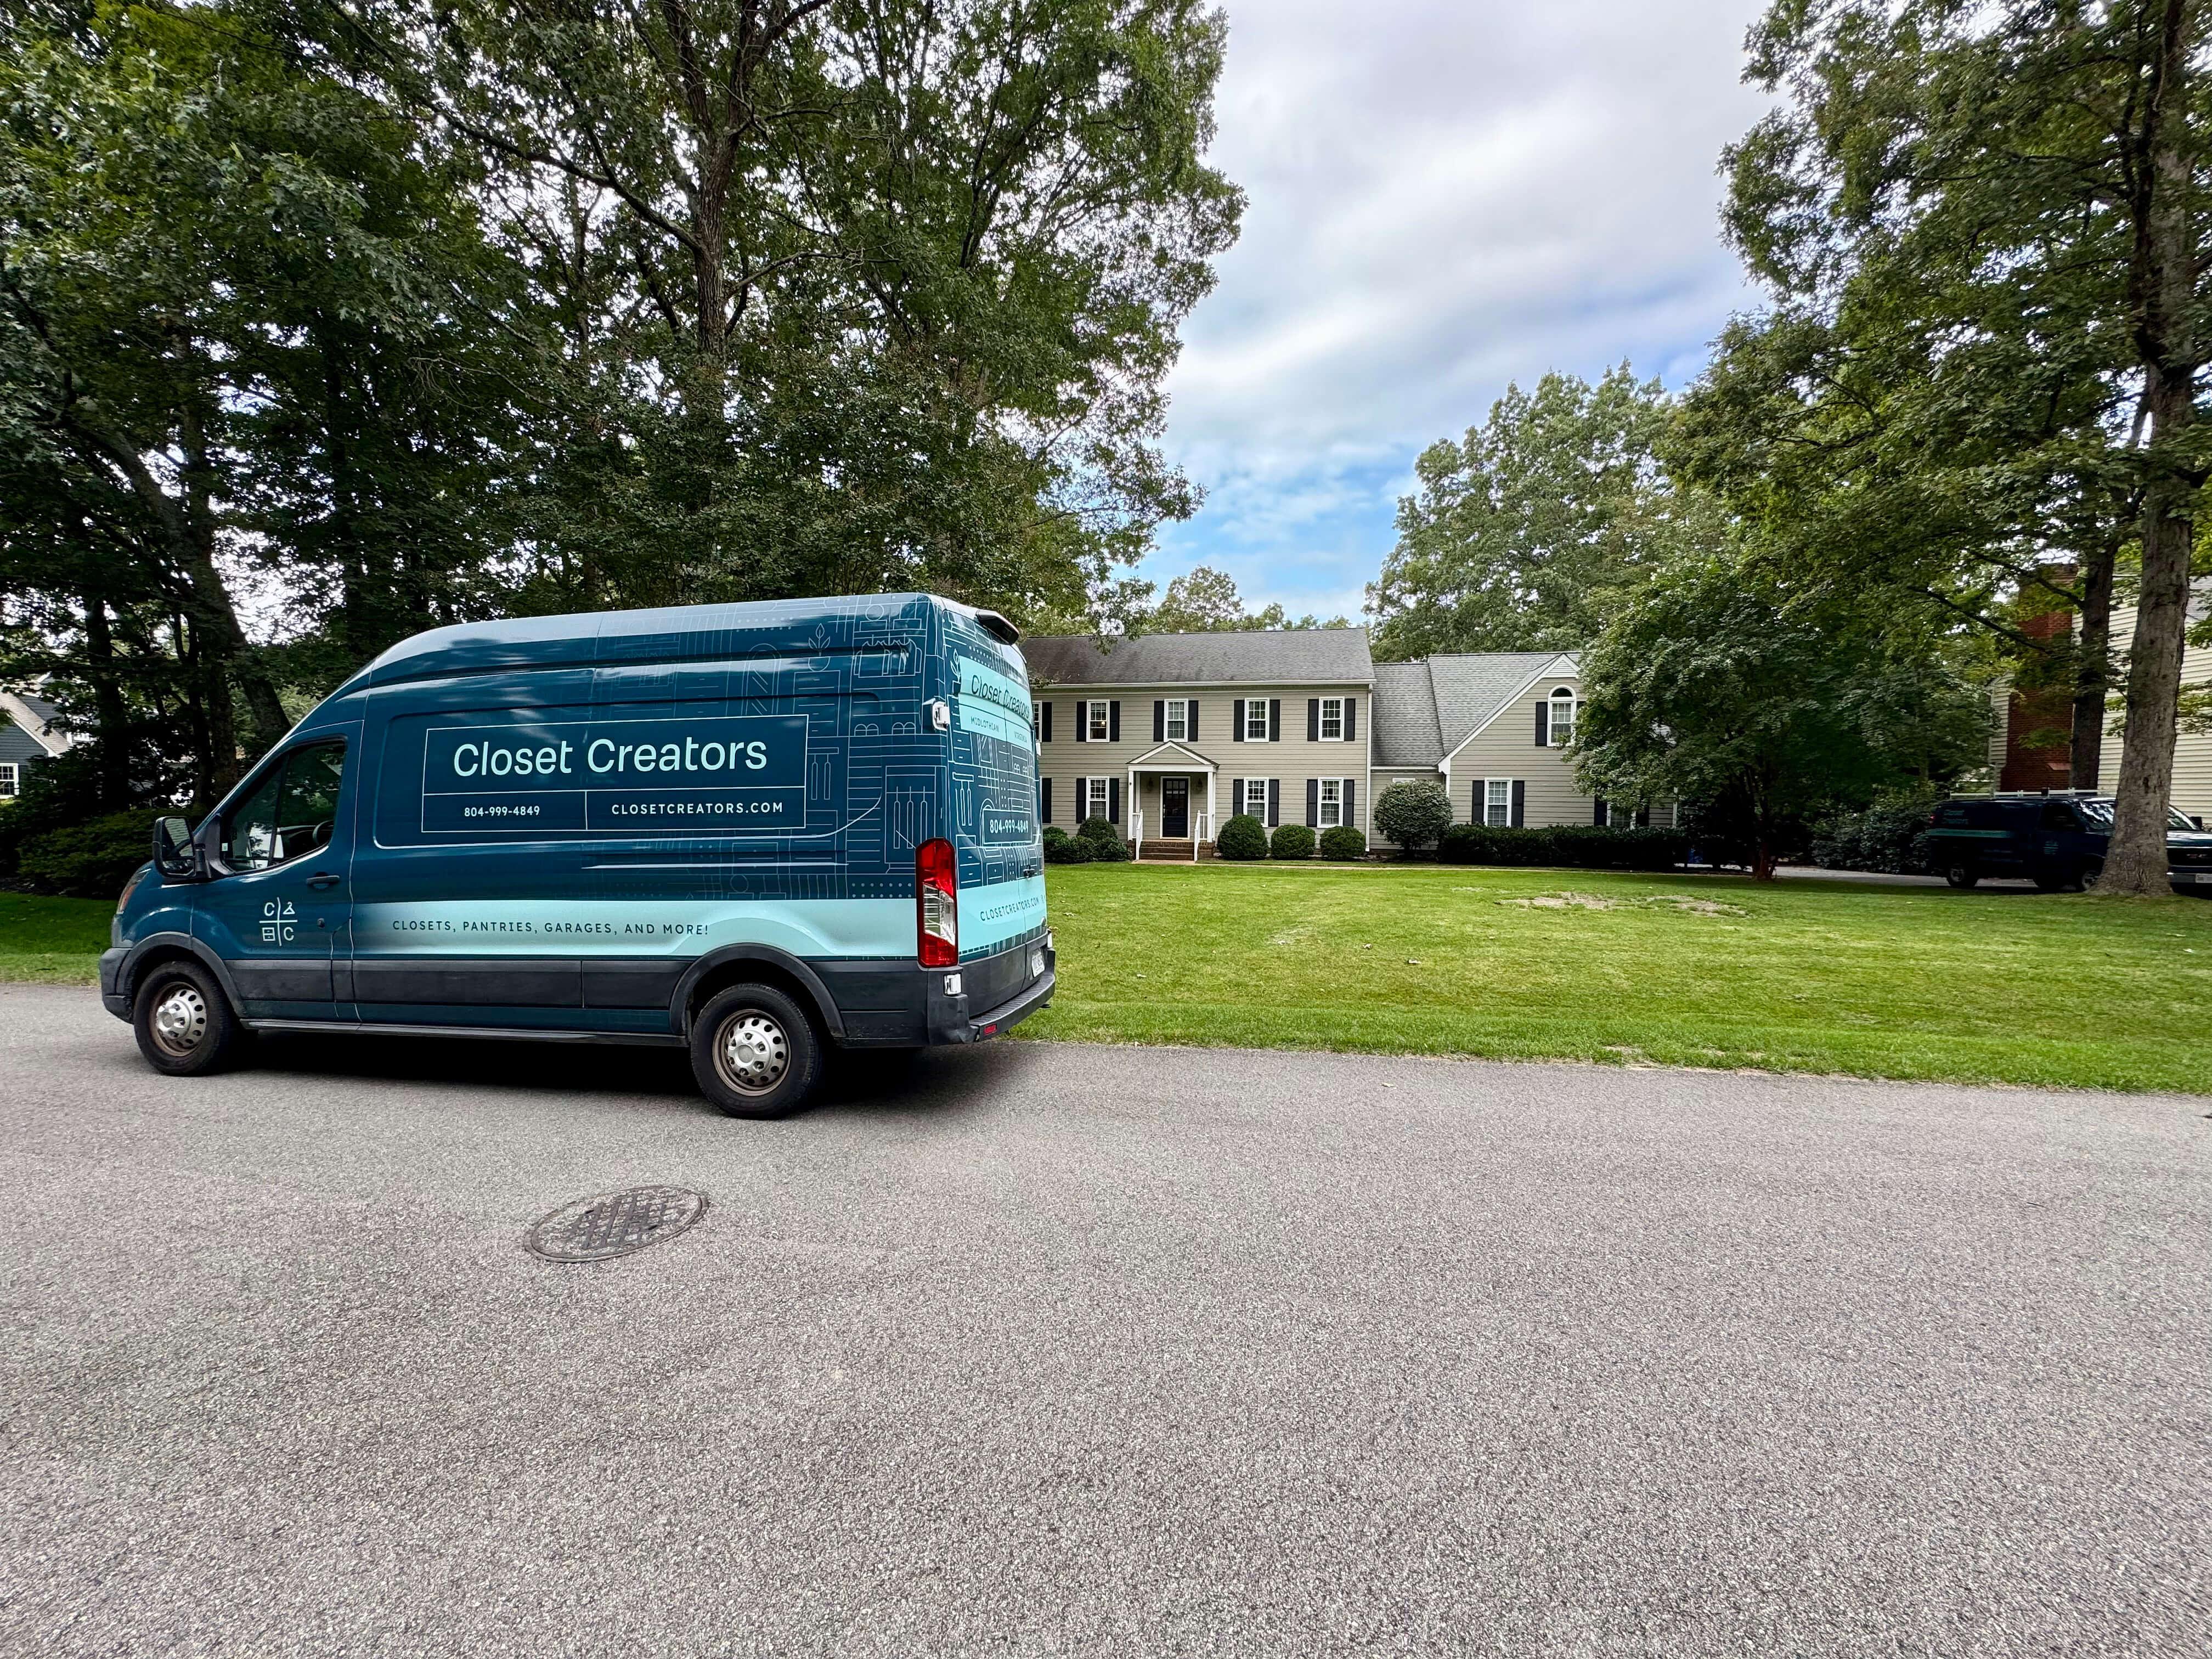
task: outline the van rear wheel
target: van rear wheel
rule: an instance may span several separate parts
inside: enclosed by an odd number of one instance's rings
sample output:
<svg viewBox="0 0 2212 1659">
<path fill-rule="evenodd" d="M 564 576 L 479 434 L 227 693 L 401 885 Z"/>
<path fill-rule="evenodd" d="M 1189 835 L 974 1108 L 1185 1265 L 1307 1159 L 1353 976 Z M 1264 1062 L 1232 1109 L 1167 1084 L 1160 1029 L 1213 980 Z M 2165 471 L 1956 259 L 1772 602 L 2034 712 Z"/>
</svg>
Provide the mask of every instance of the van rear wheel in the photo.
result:
<svg viewBox="0 0 2212 1659">
<path fill-rule="evenodd" d="M 701 1092 L 726 1115 L 749 1119 L 773 1118 L 797 1111 L 816 1091 L 823 1071 L 822 1044 L 805 1013 L 783 992 L 763 984 L 740 984 L 715 994 L 694 1022 L 690 1041 L 691 1066 Z"/>
<path fill-rule="evenodd" d="M 194 963 L 173 962 L 151 969 L 137 989 L 133 1003 L 132 1024 L 142 1054 L 156 1071 L 173 1076 L 202 1076 L 219 1069 L 232 1058 L 239 1044 L 241 1029 L 219 985 L 204 968 Z"/>
<path fill-rule="evenodd" d="M 1971 889 L 1978 884 L 1979 878 L 1978 872 L 1969 864 L 1963 861 L 1954 861 L 1944 871 L 1945 879 L 1951 887 L 1961 890 Z"/>
</svg>

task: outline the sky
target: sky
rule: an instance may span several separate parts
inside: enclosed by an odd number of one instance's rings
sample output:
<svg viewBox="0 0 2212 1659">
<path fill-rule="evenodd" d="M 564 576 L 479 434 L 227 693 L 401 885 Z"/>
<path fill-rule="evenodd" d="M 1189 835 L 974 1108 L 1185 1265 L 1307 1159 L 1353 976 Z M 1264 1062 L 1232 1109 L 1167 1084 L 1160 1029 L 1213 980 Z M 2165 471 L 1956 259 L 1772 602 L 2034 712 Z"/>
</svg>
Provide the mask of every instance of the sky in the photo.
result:
<svg viewBox="0 0 2212 1659">
<path fill-rule="evenodd" d="M 1164 526 L 1139 574 L 1161 583 L 1200 563 L 1228 570 L 1249 603 L 1353 617 L 1395 538 L 1394 515 L 1420 449 L 1480 422 L 1510 381 L 1527 385 L 1553 368 L 1593 377 L 1623 359 L 1676 389 L 1694 377 L 1727 316 L 1757 303 L 1718 232 L 1719 154 L 1760 116 L 1765 99 L 1741 82 L 1743 38 L 1761 0 L 1225 0 L 1231 33 L 1210 158 L 1248 193 L 1242 238 L 1218 265 L 1218 283 L 1183 327 L 1184 352 L 1171 378 L 1167 452 L 1208 494 L 1191 521 Z"/>
</svg>

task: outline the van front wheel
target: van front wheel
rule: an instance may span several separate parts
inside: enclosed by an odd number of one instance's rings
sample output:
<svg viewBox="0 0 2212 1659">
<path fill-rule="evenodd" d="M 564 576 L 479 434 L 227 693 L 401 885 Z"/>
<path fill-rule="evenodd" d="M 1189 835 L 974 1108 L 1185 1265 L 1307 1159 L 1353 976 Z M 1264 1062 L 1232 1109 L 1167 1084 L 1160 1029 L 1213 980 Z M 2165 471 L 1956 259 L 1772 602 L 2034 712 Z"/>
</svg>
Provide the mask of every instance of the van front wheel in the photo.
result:
<svg viewBox="0 0 2212 1659">
<path fill-rule="evenodd" d="M 765 985 L 743 983 L 715 994 L 694 1022 L 690 1041 L 691 1067 L 702 1094 L 725 1114 L 753 1120 L 781 1116 L 799 1109 L 815 1091 L 823 1066 L 821 1043 L 804 1012 L 784 993 Z"/>
<path fill-rule="evenodd" d="M 233 1056 L 241 1034 L 238 1022 L 214 976 L 197 963 L 179 962 L 161 964 L 150 970 L 134 997 L 132 1024 L 142 1054 L 155 1069 L 170 1076 L 198 1076 L 218 1070 Z"/>
<path fill-rule="evenodd" d="M 1979 873 L 1972 866 L 1961 861 L 1954 861 L 1944 870 L 1945 879 L 1951 887 L 1961 890 L 1971 889 L 1979 881 Z"/>
</svg>

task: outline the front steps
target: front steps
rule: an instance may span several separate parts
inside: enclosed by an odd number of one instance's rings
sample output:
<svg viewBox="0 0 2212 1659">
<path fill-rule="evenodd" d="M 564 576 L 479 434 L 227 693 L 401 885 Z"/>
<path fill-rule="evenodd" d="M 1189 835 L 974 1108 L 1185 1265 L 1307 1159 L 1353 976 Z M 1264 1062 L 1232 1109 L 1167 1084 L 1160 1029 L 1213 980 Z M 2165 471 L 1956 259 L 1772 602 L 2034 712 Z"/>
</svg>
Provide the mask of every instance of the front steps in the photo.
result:
<svg viewBox="0 0 2212 1659">
<path fill-rule="evenodd" d="M 1188 838 L 1173 839 L 1147 836 L 1142 841 L 1140 862 L 1193 862 L 1193 842 Z M 1215 858 L 1214 843 L 1206 842 L 1198 845 L 1196 851 L 1200 862 Z"/>
</svg>

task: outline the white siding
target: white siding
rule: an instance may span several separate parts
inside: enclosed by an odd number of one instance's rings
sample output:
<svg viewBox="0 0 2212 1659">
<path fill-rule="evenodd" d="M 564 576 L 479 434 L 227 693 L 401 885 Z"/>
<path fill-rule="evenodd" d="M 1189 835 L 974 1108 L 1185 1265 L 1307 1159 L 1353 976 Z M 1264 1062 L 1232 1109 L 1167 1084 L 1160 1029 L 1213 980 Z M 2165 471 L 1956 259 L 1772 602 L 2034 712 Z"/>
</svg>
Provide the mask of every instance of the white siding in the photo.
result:
<svg viewBox="0 0 2212 1659">
<path fill-rule="evenodd" d="M 2185 813 L 2203 817 L 2212 823 L 2212 732 L 2183 731 L 2177 738 L 2172 803 Z M 2185 649 L 2183 672 L 2184 686 L 2200 686 L 2212 683 L 2212 647 L 2195 645 Z M 2100 787 L 2108 794 L 2118 783 L 2124 742 L 2117 737 L 2108 739 L 2100 772 Z M 2132 607 L 2115 611 L 2112 623 L 2112 639 L 2124 657 L 2133 635 L 2136 613 Z M 2109 707 L 2108 729 L 2117 732 L 2124 714 L 2124 704 L 2116 694 Z M 2202 594 L 2191 610 L 2192 622 L 2203 620 L 2206 600 Z"/>
</svg>

